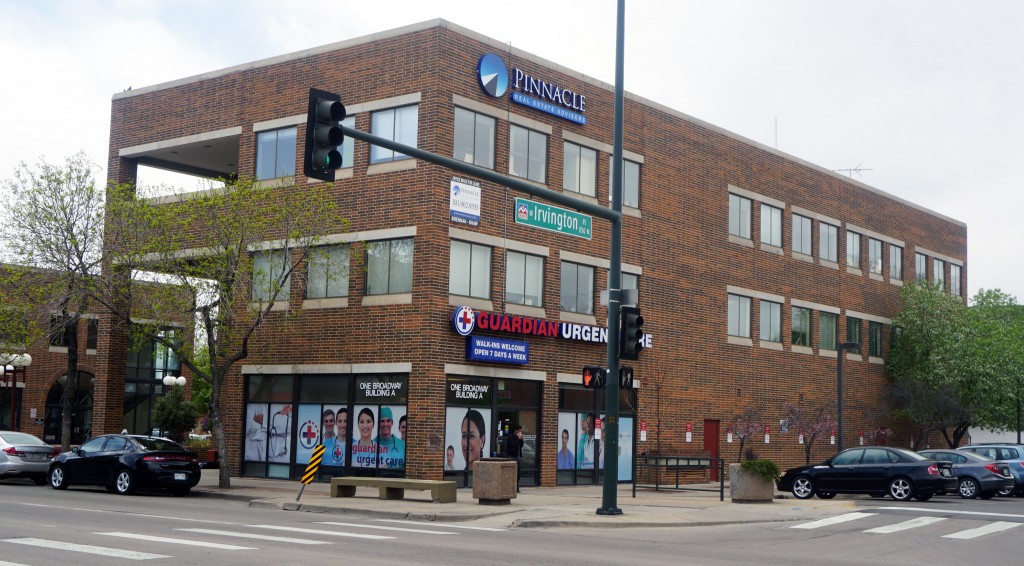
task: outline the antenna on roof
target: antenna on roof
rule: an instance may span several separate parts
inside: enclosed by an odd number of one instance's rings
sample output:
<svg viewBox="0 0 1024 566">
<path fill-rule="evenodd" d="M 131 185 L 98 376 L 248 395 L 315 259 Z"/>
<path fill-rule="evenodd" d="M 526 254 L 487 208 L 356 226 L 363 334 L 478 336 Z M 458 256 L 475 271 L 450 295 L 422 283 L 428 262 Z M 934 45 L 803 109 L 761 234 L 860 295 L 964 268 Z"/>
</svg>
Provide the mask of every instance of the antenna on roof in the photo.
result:
<svg viewBox="0 0 1024 566">
<path fill-rule="evenodd" d="M 847 175 L 852 178 L 853 174 L 857 172 L 858 176 L 863 176 L 862 173 L 864 171 L 871 171 L 874 169 L 866 168 L 862 168 L 860 163 L 856 167 L 847 169 L 836 169 L 831 171 L 847 174 Z"/>
</svg>

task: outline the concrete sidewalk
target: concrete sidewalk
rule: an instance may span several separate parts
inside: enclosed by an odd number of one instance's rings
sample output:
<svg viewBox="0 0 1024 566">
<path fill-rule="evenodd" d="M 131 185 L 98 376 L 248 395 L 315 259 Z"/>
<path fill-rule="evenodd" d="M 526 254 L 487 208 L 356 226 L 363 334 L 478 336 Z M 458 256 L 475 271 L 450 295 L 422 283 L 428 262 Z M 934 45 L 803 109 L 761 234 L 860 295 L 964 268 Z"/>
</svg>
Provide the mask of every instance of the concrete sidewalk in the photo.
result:
<svg viewBox="0 0 1024 566">
<path fill-rule="evenodd" d="M 204 470 L 200 483 L 192 490 L 196 496 L 229 498 L 248 501 L 251 507 L 437 522 L 473 522 L 474 526 L 509 528 L 550 527 L 671 527 L 721 525 L 749 523 L 816 520 L 856 508 L 856 503 L 849 498 L 798 500 L 778 494 L 773 503 L 735 504 L 730 501 L 727 485 L 724 503 L 716 491 L 669 491 L 638 490 L 636 498 L 632 498 L 632 486 L 627 484 L 619 487 L 617 504 L 624 514 L 616 516 L 597 516 L 596 509 L 602 505 L 602 486 L 563 486 L 552 488 L 526 487 L 509 505 L 499 506 L 480 505 L 472 496 L 472 489 L 459 489 L 457 503 L 437 504 L 429 501 L 429 492 L 406 491 L 407 500 L 378 500 L 376 488 L 359 487 L 356 498 L 331 498 L 328 483 L 312 483 L 303 489 L 300 500 L 296 501 L 302 484 L 297 481 L 231 477 L 231 488 L 218 488 L 218 470 Z"/>
</svg>

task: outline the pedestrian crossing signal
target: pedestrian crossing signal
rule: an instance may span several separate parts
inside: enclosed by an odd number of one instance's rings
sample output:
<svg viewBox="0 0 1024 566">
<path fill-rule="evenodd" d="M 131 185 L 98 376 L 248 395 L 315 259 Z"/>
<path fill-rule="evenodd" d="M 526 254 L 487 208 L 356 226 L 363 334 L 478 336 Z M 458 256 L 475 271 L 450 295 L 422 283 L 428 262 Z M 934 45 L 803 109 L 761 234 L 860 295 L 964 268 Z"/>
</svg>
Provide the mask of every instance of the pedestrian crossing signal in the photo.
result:
<svg viewBox="0 0 1024 566">
<path fill-rule="evenodd" d="M 607 372 L 606 368 L 598 366 L 584 366 L 582 374 L 582 382 L 585 388 L 598 389 L 605 387 Z"/>
</svg>

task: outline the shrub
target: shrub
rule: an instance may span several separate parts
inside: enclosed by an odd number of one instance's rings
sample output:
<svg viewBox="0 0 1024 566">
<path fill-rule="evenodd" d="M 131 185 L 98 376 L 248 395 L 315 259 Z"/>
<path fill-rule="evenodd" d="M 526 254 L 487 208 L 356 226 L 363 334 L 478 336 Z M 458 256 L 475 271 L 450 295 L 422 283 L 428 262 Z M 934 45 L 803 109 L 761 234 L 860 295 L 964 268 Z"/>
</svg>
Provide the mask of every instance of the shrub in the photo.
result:
<svg viewBox="0 0 1024 566">
<path fill-rule="evenodd" d="M 169 387 L 167 393 L 158 400 L 154 408 L 153 423 L 162 430 L 164 435 L 174 441 L 181 442 L 185 439 L 185 434 L 194 427 L 198 414 L 194 404 L 185 399 L 182 387 Z"/>
<path fill-rule="evenodd" d="M 774 483 L 781 477 L 781 470 L 773 461 L 765 459 L 746 460 L 741 464 L 741 468 L 745 471 L 755 473 L 763 478 L 767 481 Z"/>
</svg>

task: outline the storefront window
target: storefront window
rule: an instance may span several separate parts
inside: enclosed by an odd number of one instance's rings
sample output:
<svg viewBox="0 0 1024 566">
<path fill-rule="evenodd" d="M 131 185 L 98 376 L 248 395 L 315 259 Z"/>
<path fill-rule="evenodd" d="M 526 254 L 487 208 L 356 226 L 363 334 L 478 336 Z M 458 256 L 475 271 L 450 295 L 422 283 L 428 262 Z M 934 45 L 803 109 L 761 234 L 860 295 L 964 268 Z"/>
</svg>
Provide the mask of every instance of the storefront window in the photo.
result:
<svg viewBox="0 0 1024 566">
<path fill-rule="evenodd" d="M 600 481 L 605 463 L 607 440 L 605 433 L 605 417 L 602 413 L 605 405 L 605 390 L 596 391 L 567 386 L 560 389 L 558 423 L 557 484 L 592 484 Z M 617 453 L 618 481 L 632 481 L 633 434 L 634 417 L 630 408 L 635 406 L 635 392 L 631 390 L 620 390 L 619 443 Z"/>
</svg>

